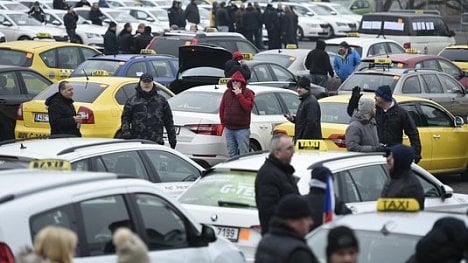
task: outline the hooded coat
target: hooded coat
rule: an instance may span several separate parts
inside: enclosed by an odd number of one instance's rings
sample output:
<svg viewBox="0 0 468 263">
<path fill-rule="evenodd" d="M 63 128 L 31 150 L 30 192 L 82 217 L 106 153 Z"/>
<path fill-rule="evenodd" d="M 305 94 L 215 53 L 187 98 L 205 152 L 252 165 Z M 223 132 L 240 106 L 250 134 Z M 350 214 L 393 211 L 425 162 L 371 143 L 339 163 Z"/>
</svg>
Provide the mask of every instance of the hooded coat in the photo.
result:
<svg viewBox="0 0 468 263">
<path fill-rule="evenodd" d="M 348 76 L 352 74 L 356 67 L 360 64 L 361 60 L 360 56 L 359 55 L 354 49 L 350 48 L 348 48 L 348 52 L 345 56 L 337 55 L 335 57 L 333 63 L 333 67 L 336 74 L 341 80 L 342 82 L 346 80 Z"/>
<path fill-rule="evenodd" d="M 164 146 L 163 133 L 163 128 L 166 129 L 169 142 L 171 147 L 175 149 L 176 141 L 176 134 L 173 119 L 172 112 L 166 99 L 157 92 L 157 88 L 153 83 L 153 89 L 149 92 L 144 92 L 138 82 L 136 89 L 136 94 L 132 97 L 128 99 L 124 107 L 121 119 L 122 127 L 122 137 L 130 139 L 145 139 L 153 141 Z"/>
<path fill-rule="evenodd" d="M 185 10 L 183 14 L 183 17 L 190 23 L 195 24 L 199 24 L 200 22 L 200 17 L 198 7 L 194 1 L 193 1 L 187 5 Z"/>
<path fill-rule="evenodd" d="M 246 87 L 246 82 L 241 72 L 237 71 L 232 76 L 230 81 L 228 82 L 226 91 L 224 93 L 220 104 L 219 113 L 221 124 L 225 127 L 232 130 L 246 129 L 250 128 L 251 117 L 251 113 L 254 105 L 254 92 Z M 241 82 L 241 86 L 242 92 L 236 96 L 233 91 L 232 81 L 235 80 Z"/>
<path fill-rule="evenodd" d="M 420 206 L 420 209 L 423 210 L 425 197 L 423 188 L 417 177 L 413 173 L 410 168 L 415 155 L 413 148 L 400 144 L 398 144 L 389 148 L 393 156 L 394 162 L 393 167 L 390 171 L 390 179 L 385 184 L 381 193 L 381 197 L 386 198 L 413 198 L 417 200 Z"/>
<path fill-rule="evenodd" d="M 73 104 L 74 100 L 66 98 L 59 92 L 56 92 L 55 94 L 46 99 L 45 105 L 47 106 L 48 113 L 51 130 L 51 135 L 72 135 L 76 136 L 81 137 L 80 131 L 73 117 L 77 115 Z"/>
<path fill-rule="evenodd" d="M 297 113 L 293 121 L 295 124 L 295 135 L 294 137 L 295 141 L 302 139 L 322 139 L 321 122 L 321 113 L 320 106 L 316 98 L 311 94 L 310 90 L 308 92 L 299 98 L 301 101 L 297 110 Z"/>
<path fill-rule="evenodd" d="M 311 75 L 315 74 L 320 75 L 325 75 L 329 74 L 332 77 L 334 77 L 334 72 L 330 62 L 329 54 L 325 51 L 326 43 L 322 40 L 317 40 L 316 48 L 308 53 L 305 63 L 306 68 L 309 69 Z"/>
</svg>

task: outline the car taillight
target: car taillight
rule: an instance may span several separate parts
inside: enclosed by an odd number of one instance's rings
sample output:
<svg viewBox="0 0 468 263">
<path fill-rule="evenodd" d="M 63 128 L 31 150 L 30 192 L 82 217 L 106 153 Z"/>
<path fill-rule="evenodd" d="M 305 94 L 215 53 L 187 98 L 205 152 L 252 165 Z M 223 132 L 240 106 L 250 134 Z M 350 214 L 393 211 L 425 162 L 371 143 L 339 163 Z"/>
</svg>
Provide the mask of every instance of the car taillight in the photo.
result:
<svg viewBox="0 0 468 263">
<path fill-rule="evenodd" d="M 208 135 L 221 136 L 223 132 L 224 126 L 220 124 L 189 124 L 184 126 L 187 127 L 193 132 L 197 134 Z"/>
<path fill-rule="evenodd" d="M 78 115 L 82 116 L 83 120 L 82 119 L 82 124 L 94 124 L 95 122 L 94 114 L 92 110 L 86 107 L 82 106 L 80 106 L 78 110 L 77 116 Z"/>
<path fill-rule="evenodd" d="M 197 37 L 196 37 L 192 39 L 192 45 L 195 45 L 200 43 L 200 39 Z"/>
<path fill-rule="evenodd" d="M 333 141 L 339 148 L 346 148 L 345 137 L 345 135 L 343 134 L 332 134 L 327 138 Z"/>
<path fill-rule="evenodd" d="M 286 131 L 287 130 L 280 129 L 276 129 L 278 130 L 273 130 L 273 136 L 281 134 L 286 135 L 288 135 Z"/>
<path fill-rule="evenodd" d="M 11 250 L 8 246 L 8 245 L 4 243 L 0 243 L 0 263 L 14 263 L 14 256 Z"/>
<path fill-rule="evenodd" d="M 405 42 L 403 45 L 404 49 L 411 49 L 411 42 Z"/>
<path fill-rule="evenodd" d="M 24 120 L 23 113 L 23 104 L 20 104 L 17 110 L 16 119 L 17 120 Z"/>
</svg>

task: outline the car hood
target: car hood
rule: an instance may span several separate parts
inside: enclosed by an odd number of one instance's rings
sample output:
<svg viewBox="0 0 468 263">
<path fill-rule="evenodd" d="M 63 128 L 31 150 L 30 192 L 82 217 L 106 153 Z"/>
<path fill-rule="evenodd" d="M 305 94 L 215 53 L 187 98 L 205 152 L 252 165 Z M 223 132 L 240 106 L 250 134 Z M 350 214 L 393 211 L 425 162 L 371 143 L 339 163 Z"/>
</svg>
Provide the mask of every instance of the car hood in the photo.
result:
<svg viewBox="0 0 468 263">
<path fill-rule="evenodd" d="M 232 53 L 223 48 L 203 45 L 191 45 L 189 46 L 183 46 L 179 47 L 179 72 L 182 72 L 188 69 L 199 67 L 213 67 L 221 69 L 224 69 L 225 63 L 232 57 Z"/>
<path fill-rule="evenodd" d="M 79 30 L 88 33 L 96 33 L 100 35 L 104 35 L 105 34 L 107 30 L 105 27 L 96 25 L 83 24 L 79 24 L 78 26 L 77 24 L 77 30 Z"/>
<path fill-rule="evenodd" d="M 40 25 L 42 26 L 22 26 L 19 28 L 23 31 L 30 32 L 32 32 L 32 34 L 43 33 L 48 33 L 53 35 L 54 36 L 62 36 L 67 35 L 65 29 L 58 28 L 54 27 L 44 26 Z"/>
</svg>

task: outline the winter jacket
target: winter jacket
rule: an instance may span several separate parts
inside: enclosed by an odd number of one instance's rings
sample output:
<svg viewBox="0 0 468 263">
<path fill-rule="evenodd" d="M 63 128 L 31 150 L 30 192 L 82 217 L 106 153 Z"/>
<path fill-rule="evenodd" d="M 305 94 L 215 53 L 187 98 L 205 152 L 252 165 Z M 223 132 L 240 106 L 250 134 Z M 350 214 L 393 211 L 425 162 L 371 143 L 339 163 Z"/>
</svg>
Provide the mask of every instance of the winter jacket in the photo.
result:
<svg viewBox="0 0 468 263">
<path fill-rule="evenodd" d="M 245 80 L 249 80 L 251 76 L 251 72 L 247 64 L 241 64 L 238 60 L 234 59 L 229 59 L 231 60 L 226 61 L 225 65 L 224 70 L 225 77 L 231 77 L 236 71 L 240 71 L 242 74 Z"/>
<path fill-rule="evenodd" d="M 44 12 L 41 7 L 38 7 L 37 11 L 34 6 L 28 11 L 29 16 L 30 15 L 40 22 L 44 22 L 45 13 Z"/>
<path fill-rule="evenodd" d="M 92 24 L 98 25 L 102 26 L 102 22 L 101 18 L 103 15 L 103 13 L 98 9 L 91 9 L 89 12 L 89 18 L 92 22 Z"/>
<path fill-rule="evenodd" d="M 341 55 L 336 55 L 333 62 L 333 67 L 336 74 L 341 80 L 341 81 L 345 81 L 352 73 L 355 69 L 360 63 L 361 59 L 358 53 L 354 50 L 350 48 L 348 49 L 348 53 L 345 57 L 339 56 Z"/>
<path fill-rule="evenodd" d="M 98 2 L 98 6 L 101 8 L 110 8 L 109 4 L 105 1 L 107 0 L 99 0 Z"/>
<path fill-rule="evenodd" d="M 321 112 L 319 104 L 316 98 L 309 92 L 301 97 L 300 98 L 301 102 L 298 108 L 297 113 L 293 120 L 295 124 L 295 141 L 302 139 L 322 139 L 321 122 Z"/>
<path fill-rule="evenodd" d="M 393 167 L 390 173 L 390 178 L 385 184 L 381 193 L 381 197 L 388 198 L 413 198 L 417 200 L 420 206 L 420 209 L 423 210 L 425 197 L 423 188 L 418 178 L 413 173 L 410 168 L 414 155 L 413 149 L 411 147 L 407 147 L 400 144 L 400 145 L 392 148 L 393 162 Z"/>
<path fill-rule="evenodd" d="M 53 9 L 66 10 L 67 10 L 67 5 L 64 0 L 53 0 Z"/>
<path fill-rule="evenodd" d="M 274 217 L 272 220 L 270 227 L 270 231 L 262 238 L 257 248 L 255 258 L 255 263 L 319 263 L 312 251 L 308 246 L 304 238 L 300 236 L 280 218 Z"/>
<path fill-rule="evenodd" d="M 243 15 L 243 19 L 244 29 L 247 30 L 257 30 L 260 28 L 261 24 L 261 14 L 256 11 L 253 7 L 247 7 Z"/>
<path fill-rule="evenodd" d="M 312 180 L 319 186 L 311 186 L 308 195 L 306 196 L 312 215 L 313 223 L 311 231 L 316 228 L 323 224 L 324 211 L 325 201 L 325 183 L 318 180 Z M 346 205 L 342 200 L 335 196 L 335 207 L 334 211 L 336 215 L 343 215 L 353 213 Z"/>
<path fill-rule="evenodd" d="M 382 108 L 376 106 L 376 113 L 375 118 L 377 125 L 377 130 L 380 143 L 390 146 L 397 144 L 401 144 L 403 140 L 403 130 L 409 138 L 411 145 L 414 149 L 416 153 L 415 159 L 417 163 L 421 157 L 421 144 L 419 136 L 419 133 L 413 120 L 409 114 L 406 110 L 402 108 L 394 101 L 394 105 L 389 109 L 385 112 Z"/>
<path fill-rule="evenodd" d="M 78 2 L 77 2 L 75 6 L 75 8 L 83 7 L 86 6 L 91 7 L 91 5 L 88 1 L 84 0 L 84 1 L 82 0 Z"/>
<path fill-rule="evenodd" d="M 222 125 L 229 129 L 235 130 L 242 129 L 250 129 L 251 114 L 254 104 L 254 92 L 247 88 L 244 78 L 240 72 L 235 72 L 228 83 L 227 88 L 223 95 L 220 105 L 219 112 L 220 120 Z M 241 86 L 242 92 L 236 96 L 233 92 L 232 81 L 235 80 L 239 81 L 243 84 Z"/>
<path fill-rule="evenodd" d="M 222 7 L 218 7 L 215 14 L 215 20 L 216 26 L 229 26 L 231 22 L 227 11 L 226 8 Z"/>
<path fill-rule="evenodd" d="M 118 37 L 119 49 L 122 53 L 131 54 L 131 53 L 135 53 L 135 50 L 133 40 L 134 40 L 133 36 L 129 31 L 125 32 L 124 31 L 120 33 Z"/>
<path fill-rule="evenodd" d="M 108 29 L 104 36 L 104 43 L 103 41 L 104 49 L 104 54 L 109 55 L 114 55 L 119 53 L 119 45 L 117 37 L 115 31 Z"/>
<path fill-rule="evenodd" d="M 200 22 L 200 17 L 198 7 L 194 2 L 192 2 L 188 4 L 183 14 L 184 18 L 189 22 L 195 24 L 199 24 Z"/>
<path fill-rule="evenodd" d="M 178 28 L 181 29 L 185 28 L 186 24 L 185 19 L 183 15 L 183 10 L 178 8 L 174 6 L 173 6 L 166 12 L 168 12 L 169 26 L 176 25 L 177 25 Z"/>
<path fill-rule="evenodd" d="M 78 17 L 79 16 L 74 13 L 66 13 L 63 18 L 65 27 L 66 27 L 66 30 L 72 30 L 76 29 L 77 25 Z"/>
<path fill-rule="evenodd" d="M 58 92 L 46 99 L 45 105 L 47 106 L 50 126 L 51 128 L 51 135 L 57 135 L 62 134 L 72 135 L 82 137 L 78 126 L 73 117 L 77 115 L 73 104 L 74 101 L 63 96 Z"/>
<path fill-rule="evenodd" d="M 334 72 L 330 62 L 329 54 L 325 50 L 325 42 L 319 40 L 315 49 L 309 52 L 306 59 L 305 64 L 306 68 L 309 70 L 310 74 L 326 75 L 328 74 L 332 77 L 334 77 Z"/>
<path fill-rule="evenodd" d="M 385 152 L 385 147 L 380 145 L 378 137 L 376 124 L 374 119 L 369 120 L 367 119 L 357 111 L 356 111 L 350 121 L 350 123 L 346 130 L 345 134 L 347 150 L 357 152 Z"/>
<path fill-rule="evenodd" d="M 262 235 L 269 231 L 268 230 L 269 223 L 275 212 L 278 204 L 281 198 L 288 194 L 293 194 L 291 193 L 300 194 L 295 179 L 293 175 L 295 171 L 293 167 L 289 164 L 284 164 L 280 161 L 270 154 L 258 172 L 255 181 L 255 188 L 256 204 L 258 211 L 259 219 L 262 230 Z"/>
<path fill-rule="evenodd" d="M 153 37 L 151 34 L 152 33 L 146 33 L 146 32 L 144 33 L 139 35 L 135 37 L 134 38 L 134 42 L 136 53 L 139 53 L 141 49 L 146 49 L 146 48 L 151 41 Z"/>
<path fill-rule="evenodd" d="M 166 129 L 169 142 L 172 148 L 174 148 L 176 144 L 176 134 L 173 119 L 172 112 L 166 99 L 158 93 L 155 85 L 153 83 L 153 88 L 149 93 L 142 90 L 139 83 L 136 88 L 136 94 L 132 97 L 128 99 L 124 107 L 121 119 L 122 127 L 121 129 L 123 138 L 144 139 L 150 140 L 162 145 L 164 144 L 163 135 L 163 128 Z"/>
</svg>

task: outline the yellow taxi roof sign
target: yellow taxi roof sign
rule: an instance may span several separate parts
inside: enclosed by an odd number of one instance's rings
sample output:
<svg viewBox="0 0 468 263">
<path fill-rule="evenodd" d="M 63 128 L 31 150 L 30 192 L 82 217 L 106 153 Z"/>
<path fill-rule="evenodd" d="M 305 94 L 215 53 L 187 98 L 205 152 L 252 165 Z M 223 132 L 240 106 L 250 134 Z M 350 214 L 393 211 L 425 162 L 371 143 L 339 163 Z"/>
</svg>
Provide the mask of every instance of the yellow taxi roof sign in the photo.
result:
<svg viewBox="0 0 468 263">
<path fill-rule="evenodd" d="M 375 58 L 374 61 L 375 64 L 391 64 L 392 62 L 392 60 L 388 58 Z"/>
<path fill-rule="evenodd" d="M 109 76 L 109 72 L 105 70 L 95 70 L 91 72 L 91 76 Z"/>
<path fill-rule="evenodd" d="M 36 169 L 55 170 L 63 170 L 67 171 L 71 170 L 71 163 L 68 161 L 60 159 L 39 159 L 37 160 L 33 160 L 29 162 L 29 168 L 32 169 Z"/>
<path fill-rule="evenodd" d="M 418 52 L 416 49 L 412 48 L 407 48 L 409 49 L 405 49 L 405 53 L 410 54 L 417 54 Z"/>
<path fill-rule="evenodd" d="M 59 69 L 59 77 L 65 78 L 69 77 L 72 74 L 73 70 L 71 69 Z"/>
<path fill-rule="evenodd" d="M 155 55 L 156 55 L 156 51 L 152 49 L 141 49 L 140 52 L 140 54 Z"/>
<path fill-rule="evenodd" d="M 295 44 L 287 44 L 286 47 L 286 49 L 297 49 L 297 45 Z"/>
<path fill-rule="evenodd" d="M 359 32 L 349 32 L 345 34 L 347 35 L 345 36 L 350 37 L 360 37 L 360 36 Z"/>
<path fill-rule="evenodd" d="M 295 146 L 295 150 L 298 151 L 311 151 L 315 150 L 322 151 L 327 151 L 328 149 L 327 145 L 326 144 L 323 140 L 297 140 Z"/>
<path fill-rule="evenodd" d="M 420 210 L 420 208 L 419 204 L 417 200 L 413 198 L 379 198 L 377 201 L 377 211 L 392 211 L 411 212 L 415 212 Z"/>
<path fill-rule="evenodd" d="M 252 60 L 253 58 L 253 54 L 251 53 L 242 53 L 242 56 L 243 60 Z"/>
<path fill-rule="evenodd" d="M 223 85 L 227 84 L 230 79 L 231 78 L 220 78 L 218 82 L 219 85 Z"/>
<path fill-rule="evenodd" d="M 38 32 L 36 35 L 37 38 L 52 38 L 52 35 L 50 33 L 46 32 Z"/>
</svg>

